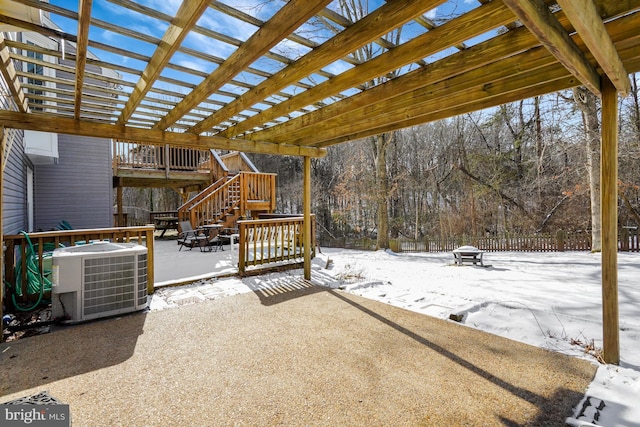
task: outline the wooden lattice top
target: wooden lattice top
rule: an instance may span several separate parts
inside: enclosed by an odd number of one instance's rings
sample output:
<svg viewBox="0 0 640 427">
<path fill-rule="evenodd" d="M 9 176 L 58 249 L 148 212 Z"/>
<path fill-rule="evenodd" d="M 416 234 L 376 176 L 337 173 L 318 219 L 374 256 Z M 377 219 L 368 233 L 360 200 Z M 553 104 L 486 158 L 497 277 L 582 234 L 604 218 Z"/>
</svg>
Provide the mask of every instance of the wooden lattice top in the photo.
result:
<svg viewBox="0 0 640 427">
<path fill-rule="evenodd" d="M 628 73 L 640 71 L 640 0 L 611 1 L 601 0 L 545 2 L 541 0 L 446 1 L 440 0 L 368 0 L 371 10 L 346 11 L 330 0 L 213 1 L 195 0 L 155 2 L 151 0 L 49 0 L 0 0 L 0 26 L 4 33 L 0 45 L 3 88 L 11 103 L 0 114 L 0 123 L 5 127 L 114 138 L 132 141 L 292 155 L 322 156 L 327 146 L 580 85 L 600 94 L 602 81 L 609 81 L 621 95 L 630 92 Z M 30 32 L 45 36 L 48 43 L 29 43 L 14 32 Z"/>
</svg>

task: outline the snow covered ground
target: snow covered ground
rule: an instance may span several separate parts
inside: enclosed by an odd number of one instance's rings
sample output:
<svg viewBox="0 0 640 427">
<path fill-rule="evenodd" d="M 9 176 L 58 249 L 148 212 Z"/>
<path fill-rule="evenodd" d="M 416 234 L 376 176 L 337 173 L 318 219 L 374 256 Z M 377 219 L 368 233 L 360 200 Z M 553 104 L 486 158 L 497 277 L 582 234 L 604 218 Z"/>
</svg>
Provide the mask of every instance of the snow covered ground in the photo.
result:
<svg viewBox="0 0 640 427">
<path fill-rule="evenodd" d="M 348 250 L 325 249 L 325 253 L 333 260 L 332 274 L 346 282 L 348 291 L 373 299 L 444 319 L 451 314 L 463 315 L 461 324 L 551 350 L 596 361 L 602 346 L 602 321 L 600 255 L 583 252 L 545 253 L 530 253 L 506 252 L 484 254 L 484 263 L 490 267 L 454 266 L 451 253 L 425 254 L 396 254 L 379 251 L 374 253 Z M 596 423 L 605 426 L 640 426 L 640 254 L 620 253 L 619 258 L 620 366 L 602 365 L 585 395 L 602 400 L 605 404 Z M 588 410 L 582 420 L 574 419 L 575 425 L 590 425 L 593 421 Z"/>
<path fill-rule="evenodd" d="M 324 285 L 342 288 L 352 293 L 432 316 L 447 319 L 453 314 L 459 316 L 462 324 L 533 345 L 597 362 L 602 349 L 602 323 L 600 255 L 583 252 L 545 253 L 523 253 L 513 252 L 485 253 L 484 262 L 486 266 L 454 266 L 452 253 L 420 254 L 397 254 L 382 251 L 372 252 L 323 248 L 323 254 L 314 260 L 314 271 L 322 273 L 313 277 L 329 278 Z M 640 426 L 640 254 L 620 253 L 619 258 L 620 366 L 601 365 L 583 400 L 567 423 L 574 425 Z M 152 302 L 152 310 L 243 292 L 255 289 L 258 281 L 270 282 L 278 278 L 270 274 L 241 280 L 232 278 L 157 291 Z"/>
</svg>

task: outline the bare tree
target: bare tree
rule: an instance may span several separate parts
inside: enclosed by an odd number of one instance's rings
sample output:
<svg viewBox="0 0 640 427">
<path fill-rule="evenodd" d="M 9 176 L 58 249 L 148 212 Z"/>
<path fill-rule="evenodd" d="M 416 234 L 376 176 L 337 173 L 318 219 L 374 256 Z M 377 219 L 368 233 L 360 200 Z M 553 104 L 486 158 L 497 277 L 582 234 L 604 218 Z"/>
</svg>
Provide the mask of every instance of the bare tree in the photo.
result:
<svg viewBox="0 0 640 427">
<path fill-rule="evenodd" d="M 591 210 L 591 219 L 592 251 L 597 252 L 601 250 L 600 195 L 600 123 L 598 117 L 598 106 L 597 97 L 582 86 L 573 89 L 573 99 L 582 116 L 584 135 L 586 145 L 587 165 L 587 172 L 589 179 Z"/>
</svg>

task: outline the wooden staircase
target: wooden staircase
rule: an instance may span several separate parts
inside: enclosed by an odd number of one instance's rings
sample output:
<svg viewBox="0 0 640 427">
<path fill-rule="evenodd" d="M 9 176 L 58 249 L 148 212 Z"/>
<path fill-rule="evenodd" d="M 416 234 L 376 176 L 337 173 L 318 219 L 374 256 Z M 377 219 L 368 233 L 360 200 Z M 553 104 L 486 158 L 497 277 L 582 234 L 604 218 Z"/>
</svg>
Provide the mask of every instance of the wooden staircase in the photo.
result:
<svg viewBox="0 0 640 427">
<path fill-rule="evenodd" d="M 269 213 L 275 211 L 275 174 L 269 174 L 241 171 L 235 175 L 224 177 L 215 182 L 180 207 L 178 211 L 179 221 L 189 220 L 194 228 L 202 225 L 219 224 L 224 228 L 237 228 L 236 223 L 240 218 L 256 217 L 261 213 Z"/>
<path fill-rule="evenodd" d="M 137 143 L 122 141 L 114 141 L 114 151 L 113 166 L 114 186 L 118 191 L 118 206 L 121 206 L 122 187 L 170 187 L 182 194 L 184 203 L 178 210 L 179 221 L 189 220 L 194 228 L 202 225 L 219 224 L 226 228 L 237 228 L 236 222 L 242 218 L 254 218 L 263 213 L 273 213 L 276 207 L 275 188 L 275 174 L 260 173 L 244 153 L 234 152 L 221 156 L 214 150 L 198 150 L 189 148 Z M 200 192 L 189 200 L 188 196 L 195 191 Z"/>
</svg>

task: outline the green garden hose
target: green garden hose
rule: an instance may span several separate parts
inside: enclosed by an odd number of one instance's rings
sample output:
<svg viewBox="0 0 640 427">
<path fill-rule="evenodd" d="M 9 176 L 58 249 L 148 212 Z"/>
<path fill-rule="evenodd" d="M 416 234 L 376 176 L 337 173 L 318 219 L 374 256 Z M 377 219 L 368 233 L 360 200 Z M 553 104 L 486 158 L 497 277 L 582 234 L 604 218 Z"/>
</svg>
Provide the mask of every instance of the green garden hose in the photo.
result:
<svg viewBox="0 0 640 427">
<path fill-rule="evenodd" d="M 44 265 L 45 259 L 51 259 L 51 254 L 55 246 L 51 243 L 47 243 L 43 248 L 43 269 L 40 269 L 37 248 L 31 241 L 27 233 L 23 231 L 20 233 L 25 237 L 27 244 L 27 248 L 25 252 L 26 272 L 27 288 L 26 290 L 28 295 L 33 295 L 38 294 L 38 300 L 31 305 L 26 307 L 20 305 L 16 300 L 16 296 L 22 296 L 22 273 L 21 262 L 18 262 L 15 269 L 16 285 L 13 287 L 12 298 L 13 303 L 17 310 L 25 312 L 30 311 L 38 307 L 41 302 L 45 292 L 50 291 L 52 286 L 52 282 L 49 278 L 51 274 L 51 270 L 44 269 Z"/>
</svg>

